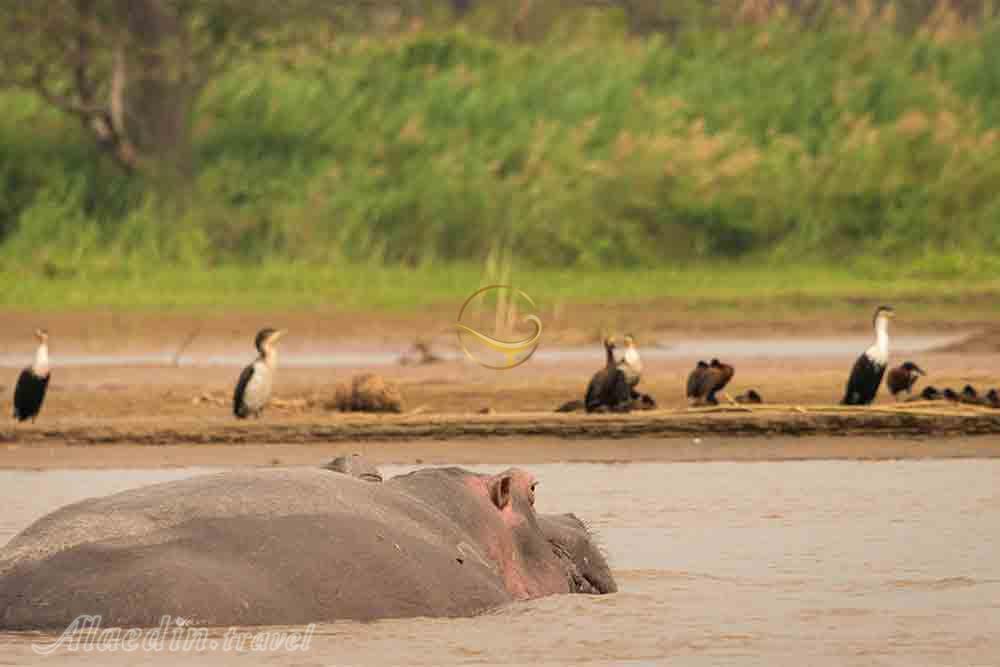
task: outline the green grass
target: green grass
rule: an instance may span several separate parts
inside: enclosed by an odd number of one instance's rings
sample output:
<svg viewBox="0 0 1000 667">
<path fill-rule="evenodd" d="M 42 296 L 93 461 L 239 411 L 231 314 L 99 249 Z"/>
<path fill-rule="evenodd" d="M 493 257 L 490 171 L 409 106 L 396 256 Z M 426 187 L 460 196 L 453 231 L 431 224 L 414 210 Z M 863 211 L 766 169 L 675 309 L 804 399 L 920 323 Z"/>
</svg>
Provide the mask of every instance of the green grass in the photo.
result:
<svg viewBox="0 0 1000 667">
<path fill-rule="evenodd" d="M 685 317 L 739 319 L 854 316 L 876 303 L 905 304 L 907 318 L 934 321 L 1000 320 L 1000 279 L 994 276 L 968 281 L 905 278 L 888 282 L 830 266 L 705 265 L 671 269 L 607 270 L 526 269 L 514 271 L 511 282 L 528 293 L 544 312 L 565 304 L 603 304 L 661 308 L 665 322 L 682 312 Z M 457 307 L 483 282 L 481 267 L 455 264 L 422 270 L 366 265 L 327 267 L 270 263 L 253 268 L 231 266 L 210 270 L 160 269 L 140 274 L 104 273 L 75 278 L 42 278 L 0 273 L 0 308 L 35 311 L 96 309 L 205 311 L 223 309 L 267 312 L 323 309 L 377 313 L 414 313 L 427 306 Z"/>
<path fill-rule="evenodd" d="M 250 307 L 305 306 L 327 303 L 393 308 L 457 298 L 477 277 L 482 260 L 501 246 L 512 248 L 521 275 L 557 299 L 715 298 L 719 304 L 749 291 L 764 300 L 794 302 L 796 291 L 824 298 L 909 290 L 941 297 L 992 288 L 1000 269 L 1000 27 L 990 23 L 952 40 L 833 21 L 814 31 L 782 21 L 685 31 L 676 41 L 627 39 L 612 23 L 587 22 L 547 44 L 522 46 L 459 30 L 337 43 L 328 53 L 274 51 L 237 66 L 207 89 L 196 119 L 197 173 L 185 208 L 159 206 L 141 177 L 122 174 L 99 155 L 73 119 L 59 115 L 28 94 L 0 92 L 0 253 L 5 305 L 29 307 L 108 305 L 193 307 L 221 303 Z"/>
</svg>

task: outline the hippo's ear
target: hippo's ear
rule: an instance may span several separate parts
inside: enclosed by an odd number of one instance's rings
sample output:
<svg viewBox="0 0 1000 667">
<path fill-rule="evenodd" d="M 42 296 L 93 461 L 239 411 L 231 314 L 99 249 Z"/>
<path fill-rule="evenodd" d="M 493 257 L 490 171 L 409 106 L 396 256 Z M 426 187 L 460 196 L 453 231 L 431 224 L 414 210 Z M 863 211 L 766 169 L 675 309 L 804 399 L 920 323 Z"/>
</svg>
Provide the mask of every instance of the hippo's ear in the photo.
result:
<svg viewBox="0 0 1000 667">
<path fill-rule="evenodd" d="M 490 482 L 489 488 L 491 500 L 498 509 L 502 510 L 510 503 L 512 478 L 510 474 L 506 473 L 493 477 Z"/>
</svg>

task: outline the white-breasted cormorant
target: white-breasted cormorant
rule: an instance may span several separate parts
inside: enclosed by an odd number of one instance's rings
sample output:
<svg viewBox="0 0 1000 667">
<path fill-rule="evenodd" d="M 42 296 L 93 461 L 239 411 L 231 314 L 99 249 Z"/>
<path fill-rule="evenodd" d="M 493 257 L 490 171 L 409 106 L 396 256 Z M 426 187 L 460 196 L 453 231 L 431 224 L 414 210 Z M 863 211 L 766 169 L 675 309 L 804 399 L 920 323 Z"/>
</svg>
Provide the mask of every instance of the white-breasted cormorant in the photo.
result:
<svg viewBox="0 0 1000 667">
<path fill-rule="evenodd" d="M 857 360 L 854 365 L 846 387 L 845 395 L 841 403 L 845 405 L 870 405 L 875 398 L 885 373 L 889 355 L 889 342 L 888 329 L 889 321 L 894 315 L 894 311 L 891 307 L 882 305 L 877 308 L 873 317 L 876 340 Z"/>
<path fill-rule="evenodd" d="M 596 372 L 588 385 L 584 402 L 584 406 L 587 412 L 592 412 L 607 409 L 618 411 L 627 409 L 631 398 L 629 389 L 623 372 L 618 366 L 614 356 L 615 345 L 613 337 L 609 337 L 604 340 L 604 345 L 606 352 L 606 362 L 605 367 Z"/>
<path fill-rule="evenodd" d="M 898 398 L 898 394 L 905 392 L 908 396 L 911 392 L 912 388 L 920 376 L 925 375 L 925 373 L 921 368 L 911 361 L 907 361 L 889 370 L 886 379 L 886 385 L 893 397 Z"/>
<path fill-rule="evenodd" d="M 635 389 L 641 378 L 642 368 L 642 363 L 633 336 L 629 334 L 624 337 L 625 350 L 621 360 L 618 365 L 624 374 L 625 379 L 630 391 L 630 397 L 637 400 L 640 396 Z"/>
<path fill-rule="evenodd" d="M 34 334 L 39 343 L 34 362 L 31 366 L 22 370 L 15 388 L 13 417 L 19 421 L 30 419 L 34 422 L 40 411 L 51 375 L 48 356 L 48 332 L 42 329 L 37 329 Z"/>
<path fill-rule="evenodd" d="M 257 333 L 255 343 L 259 356 L 254 362 L 243 369 L 234 392 L 233 409 L 235 416 L 242 419 L 251 416 L 258 417 L 270 398 L 277 361 L 277 352 L 274 345 L 284 335 L 285 331 L 266 328 Z"/>
</svg>

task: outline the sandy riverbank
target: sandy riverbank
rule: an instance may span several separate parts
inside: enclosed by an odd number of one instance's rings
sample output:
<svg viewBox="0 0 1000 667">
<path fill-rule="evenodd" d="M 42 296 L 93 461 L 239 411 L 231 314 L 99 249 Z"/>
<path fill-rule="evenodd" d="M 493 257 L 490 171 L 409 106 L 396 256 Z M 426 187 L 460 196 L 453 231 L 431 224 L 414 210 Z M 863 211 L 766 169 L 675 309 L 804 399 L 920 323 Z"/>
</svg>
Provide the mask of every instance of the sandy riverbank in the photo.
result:
<svg viewBox="0 0 1000 667">
<path fill-rule="evenodd" d="M 897 406 L 884 390 L 874 408 L 846 411 L 835 407 L 856 352 L 866 346 L 866 334 L 849 327 L 840 335 L 799 322 L 796 336 L 769 336 L 764 330 L 742 339 L 757 344 L 738 356 L 725 358 L 738 369 L 728 391 L 733 395 L 754 387 L 770 404 L 754 410 L 689 411 L 683 395 L 684 380 L 697 355 L 706 358 L 720 354 L 710 341 L 690 354 L 672 354 L 671 341 L 709 339 L 700 329 L 658 333 L 647 345 L 642 389 L 656 397 L 660 410 L 629 415 L 556 415 L 553 410 L 565 401 L 581 397 L 591 374 L 602 364 L 599 345 L 562 346 L 571 353 L 538 359 L 507 372 L 490 371 L 449 353 L 447 336 L 435 338 L 446 361 L 428 365 L 400 366 L 394 360 L 406 351 L 420 322 L 383 316 L 373 326 L 386 338 L 362 343 L 343 316 L 297 316 L 282 357 L 275 392 L 275 403 L 260 420 L 237 422 L 230 414 L 231 392 L 241 365 L 253 357 L 248 337 L 259 320 L 287 325 L 281 317 L 211 316 L 186 347 L 187 362 L 171 364 L 168 343 L 189 334 L 193 316 L 111 315 L 106 318 L 65 313 L 52 316 L 51 329 L 74 331 L 74 336 L 52 336 L 53 374 L 49 395 L 38 424 L 0 425 L 0 466 L 47 467 L 46 457 L 85 464 L 99 450 L 103 465 L 140 465 L 142 456 L 131 451 L 142 445 L 171 454 L 149 458 L 150 465 L 194 465 L 206 458 L 215 464 L 240 464 L 244 455 L 263 465 L 272 459 L 304 461 L 327 446 L 386 448 L 387 460 L 413 461 L 419 458 L 465 462 L 511 460 L 629 460 L 633 446 L 657 460 L 712 460 L 717 454 L 688 446 L 694 437 L 738 442 L 725 455 L 739 458 L 858 457 L 872 448 L 850 444 L 871 435 L 896 444 L 876 449 L 880 457 L 920 455 L 929 450 L 943 457 L 952 446 L 958 455 L 993 456 L 992 437 L 961 440 L 961 436 L 1000 435 L 1000 411 L 940 404 Z M 895 354 L 897 362 L 910 357 L 930 372 L 924 383 L 959 388 L 968 383 L 982 389 L 1000 385 L 996 356 L 980 341 L 971 347 L 952 344 L 944 351 L 917 347 Z M 383 361 L 373 369 L 399 384 L 405 405 L 402 415 L 346 415 L 327 408 L 337 384 L 369 369 L 375 357 Z M 793 436 L 825 442 L 818 450 L 770 448 L 766 440 L 748 444 L 745 436 Z M 18 369 L 12 364 L 0 376 L 0 392 L 7 415 Z M 8 340 L 7 355 L 30 357 L 31 341 Z M 340 354 L 338 365 L 310 365 L 318 350 Z M 116 363 L 118 353 L 166 359 L 160 362 Z M 899 438 L 921 438 L 920 450 L 899 449 Z M 28 327 L 28 315 L 19 315 L 12 324 Z M 916 332 L 899 325 L 900 338 Z M 918 333 L 943 335 L 941 331 L 921 329 Z M 5 340 L 18 327 L 4 328 Z M 513 457 L 512 446 L 527 448 Z M 283 447 L 282 453 L 271 453 L 271 445 Z"/>
</svg>

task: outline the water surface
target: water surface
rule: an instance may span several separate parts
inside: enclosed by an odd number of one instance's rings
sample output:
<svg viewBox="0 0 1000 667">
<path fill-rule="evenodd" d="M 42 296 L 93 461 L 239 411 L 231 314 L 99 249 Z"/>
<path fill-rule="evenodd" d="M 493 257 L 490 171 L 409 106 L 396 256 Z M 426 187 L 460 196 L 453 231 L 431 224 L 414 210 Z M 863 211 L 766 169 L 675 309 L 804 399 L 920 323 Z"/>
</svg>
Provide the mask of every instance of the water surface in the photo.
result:
<svg viewBox="0 0 1000 667">
<path fill-rule="evenodd" d="M 736 359 L 853 358 L 873 342 L 871 336 L 841 336 L 825 338 L 684 339 L 653 341 L 641 347 L 643 356 L 646 360 L 699 358 L 708 348 L 718 358 Z M 58 348 L 51 352 L 53 366 L 179 366 L 184 367 L 243 366 L 252 360 L 252 354 L 242 346 L 238 346 L 239 351 L 231 354 L 206 352 L 177 354 L 174 349 L 136 354 L 59 354 Z M 410 345 L 337 345 L 284 349 L 281 355 L 282 366 L 309 368 L 387 367 L 398 365 L 401 356 L 407 353 Z M 533 357 L 534 361 L 549 362 L 589 361 L 594 358 L 595 345 L 579 346 L 548 345 L 543 343 Z M 924 352 L 962 340 L 965 336 L 899 336 L 892 339 L 893 350 L 900 353 Z M 19 368 L 30 364 L 34 358 L 32 353 L 0 354 L 0 367 Z M 434 352 L 443 359 L 455 361 L 464 359 L 463 353 L 452 345 L 450 338 L 445 344 L 434 346 Z"/>
</svg>

